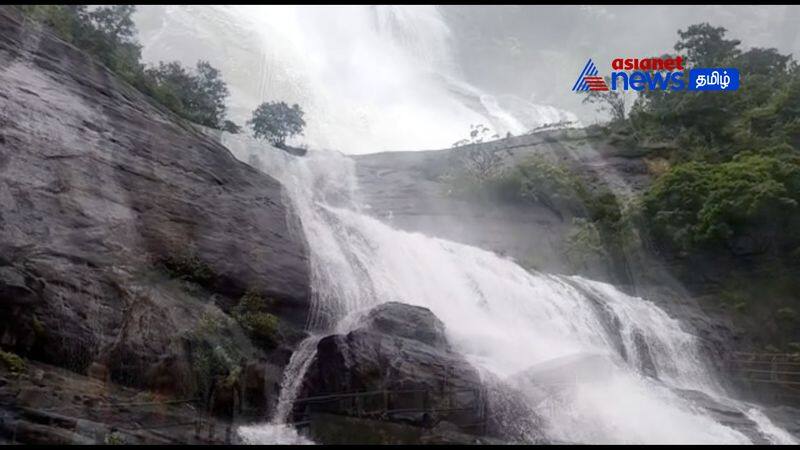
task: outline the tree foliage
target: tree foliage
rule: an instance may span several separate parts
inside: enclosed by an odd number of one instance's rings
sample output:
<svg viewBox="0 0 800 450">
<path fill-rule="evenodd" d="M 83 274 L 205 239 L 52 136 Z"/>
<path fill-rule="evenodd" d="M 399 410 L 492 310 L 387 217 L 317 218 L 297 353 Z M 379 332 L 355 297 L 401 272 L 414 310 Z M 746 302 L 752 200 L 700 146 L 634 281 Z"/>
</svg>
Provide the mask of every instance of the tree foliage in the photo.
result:
<svg viewBox="0 0 800 450">
<path fill-rule="evenodd" d="M 223 127 L 225 116 L 225 100 L 229 93 L 219 71 L 204 61 L 199 61 L 194 71 L 185 70 L 178 62 L 160 63 L 156 66 L 148 68 L 141 61 L 141 47 L 136 38 L 136 29 L 132 17 L 135 10 L 135 5 L 115 5 L 90 7 L 86 5 L 17 5 L 18 9 L 28 18 L 49 27 L 64 40 L 89 53 L 127 82 L 165 106 L 180 116 L 197 123 L 216 128 Z"/>
<path fill-rule="evenodd" d="M 678 52 L 685 52 L 687 62 L 690 66 L 701 67 L 717 67 L 714 65 L 729 61 L 740 53 L 738 47 L 741 41 L 734 39 L 730 40 L 724 38 L 727 31 L 724 27 L 715 27 L 707 23 L 692 24 L 685 30 L 678 30 L 679 40 L 673 48 Z"/>
<path fill-rule="evenodd" d="M 630 124 L 641 139 L 668 143 L 677 150 L 670 155 L 674 163 L 696 160 L 721 162 L 729 160 L 740 151 L 753 151 L 785 143 L 797 146 L 799 137 L 797 116 L 800 100 L 798 88 L 800 79 L 796 64 L 789 55 L 783 55 L 773 48 L 752 48 L 746 51 L 739 49 L 740 40 L 725 38 L 726 29 L 704 23 L 691 26 L 679 33 L 680 38 L 674 48 L 685 56 L 687 67 L 737 67 L 740 72 L 741 85 L 739 90 L 720 93 L 689 91 L 677 93 L 659 90 L 642 91 L 633 106 L 630 115 Z"/>
<path fill-rule="evenodd" d="M 228 95 L 227 85 L 221 79 L 220 72 L 205 61 L 199 61 L 194 71 L 187 70 L 177 61 L 168 63 L 160 62 L 157 67 L 147 68 L 146 73 L 152 94 L 163 104 L 183 117 L 196 123 L 215 128 L 221 128 L 224 123 L 226 106 L 224 101 Z"/>
<path fill-rule="evenodd" d="M 592 104 L 596 105 L 598 111 L 609 113 L 612 122 L 616 122 L 623 121 L 626 117 L 626 96 L 624 91 L 608 90 L 610 91 L 590 91 L 584 98 L 582 104 Z M 607 85 L 611 85 L 610 77 L 606 76 L 605 79 Z"/>
<path fill-rule="evenodd" d="M 739 90 L 722 93 L 694 92 L 669 93 L 654 91 L 642 93 L 631 114 L 631 125 L 643 134 L 660 139 L 672 139 L 675 150 L 671 153 L 672 167 L 656 181 L 642 199 L 643 218 L 658 246 L 684 254 L 703 252 L 727 251 L 737 254 L 787 256 L 800 246 L 797 229 L 800 224 L 800 159 L 800 72 L 791 56 L 770 48 L 753 48 L 742 52 L 739 40 L 725 38 L 726 29 L 703 23 L 691 26 L 679 33 L 680 38 L 674 49 L 684 53 L 690 65 L 712 67 L 734 66 L 740 70 L 741 85 Z"/>
<path fill-rule="evenodd" d="M 452 148 L 460 147 L 472 144 L 476 144 L 483 143 L 487 139 L 498 139 L 499 135 L 495 133 L 492 133 L 491 129 L 482 124 L 471 124 L 468 138 L 462 139 L 452 144 Z"/>
<path fill-rule="evenodd" d="M 241 132 L 241 128 L 242 127 L 230 120 L 225 120 L 222 127 L 222 130 L 229 133 L 236 134 L 240 133 Z"/>
<path fill-rule="evenodd" d="M 800 245 L 800 157 L 792 150 L 784 147 L 768 153 L 740 153 L 730 161 L 717 164 L 694 161 L 677 166 L 659 179 L 643 198 L 644 216 L 657 238 L 679 251 L 688 252 L 705 249 L 727 249 L 735 253 L 786 253 Z"/>
<path fill-rule="evenodd" d="M 263 103 L 254 110 L 252 117 L 246 124 L 253 130 L 253 136 L 257 138 L 265 139 L 275 145 L 284 145 L 287 138 L 301 134 L 306 123 L 303 118 L 304 113 L 298 104 L 289 105 L 282 101 L 276 102 Z"/>
</svg>

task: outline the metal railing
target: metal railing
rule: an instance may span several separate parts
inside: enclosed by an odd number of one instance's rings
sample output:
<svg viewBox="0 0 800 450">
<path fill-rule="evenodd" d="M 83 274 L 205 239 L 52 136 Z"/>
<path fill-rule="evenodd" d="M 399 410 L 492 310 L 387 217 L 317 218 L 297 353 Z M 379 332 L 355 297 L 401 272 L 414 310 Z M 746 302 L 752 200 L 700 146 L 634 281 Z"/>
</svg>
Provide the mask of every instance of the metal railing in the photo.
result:
<svg viewBox="0 0 800 450">
<path fill-rule="evenodd" d="M 459 412 L 473 412 L 479 419 L 471 424 L 459 420 L 457 425 L 463 429 L 471 429 L 480 433 L 485 431 L 486 418 L 484 389 L 480 387 L 472 388 L 446 389 L 402 389 L 392 390 L 388 389 L 368 391 L 335 393 L 296 399 L 293 406 L 293 426 L 302 427 L 310 425 L 311 415 L 318 412 L 336 413 L 359 418 L 383 420 L 392 420 L 403 414 L 418 414 L 432 421 L 438 418 L 444 418 Z M 436 402 L 432 397 L 431 392 L 435 392 Z"/>
<path fill-rule="evenodd" d="M 737 379 L 750 383 L 778 386 L 795 395 L 800 397 L 800 354 L 780 353 L 735 352 L 728 361 L 729 366 L 733 371 L 738 373 Z"/>
</svg>

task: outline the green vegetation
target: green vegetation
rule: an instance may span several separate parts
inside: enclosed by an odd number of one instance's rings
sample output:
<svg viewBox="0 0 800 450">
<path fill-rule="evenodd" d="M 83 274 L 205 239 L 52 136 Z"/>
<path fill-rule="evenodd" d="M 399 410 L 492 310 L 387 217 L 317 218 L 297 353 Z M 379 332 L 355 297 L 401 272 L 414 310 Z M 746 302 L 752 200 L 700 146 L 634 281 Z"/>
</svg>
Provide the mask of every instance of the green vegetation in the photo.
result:
<svg viewBox="0 0 800 450">
<path fill-rule="evenodd" d="M 237 134 L 241 132 L 242 128 L 238 125 L 232 121 L 228 120 L 225 120 L 222 127 L 222 130 L 233 134 Z"/>
<path fill-rule="evenodd" d="M 779 152 L 739 153 L 729 161 L 716 164 L 694 161 L 678 165 L 658 179 L 642 199 L 645 220 L 654 237 L 664 246 L 683 252 L 690 252 L 705 249 L 755 254 L 788 254 L 800 246 L 800 156 L 791 149 L 785 149 Z"/>
<path fill-rule="evenodd" d="M 726 29 L 703 23 L 681 30 L 674 50 L 684 52 L 688 66 L 738 67 L 741 74 L 740 90 L 711 95 L 705 92 L 666 93 L 658 91 L 643 92 L 636 101 L 626 124 L 639 141 L 669 141 L 671 150 L 665 156 L 672 163 L 642 198 L 643 225 L 659 248 L 681 256 L 689 256 L 701 253 L 724 254 L 731 258 L 743 256 L 777 259 L 789 263 L 796 261 L 800 245 L 800 155 L 797 151 L 800 144 L 800 70 L 790 55 L 783 55 L 774 49 L 753 48 L 742 52 L 739 39 L 725 39 Z"/>
<path fill-rule="evenodd" d="M 611 90 L 607 91 L 592 91 L 588 92 L 582 101 L 583 104 L 594 104 L 599 111 L 606 112 L 610 115 L 612 123 L 623 121 L 626 117 L 626 91 L 618 90 Z M 606 76 L 605 81 L 608 86 L 612 86 L 610 77 Z"/>
<path fill-rule="evenodd" d="M 190 282 L 196 283 L 202 286 L 208 286 L 215 280 L 216 276 L 212 268 L 195 255 L 191 254 L 182 254 L 163 258 L 161 262 L 170 277 Z"/>
<path fill-rule="evenodd" d="M 572 229 L 566 237 L 565 248 L 564 252 L 567 259 L 572 266 L 577 269 L 584 269 L 589 265 L 598 261 L 607 260 L 610 256 L 603 240 L 603 238 L 597 226 L 593 222 L 583 218 L 574 218 Z"/>
<path fill-rule="evenodd" d="M 31 327 L 37 340 L 43 340 L 47 338 L 47 333 L 46 329 L 44 325 L 38 318 L 35 313 L 31 320 Z"/>
<path fill-rule="evenodd" d="M 145 69 L 145 82 L 143 91 L 150 94 L 162 104 L 181 116 L 193 122 L 213 128 L 222 129 L 225 124 L 225 99 L 228 95 L 227 85 L 222 81 L 219 71 L 205 61 L 198 61 L 195 71 L 189 71 L 176 62 L 165 63 L 160 62 L 157 67 Z"/>
<path fill-rule="evenodd" d="M 17 355 L 13 353 L 0 350 L 0 361 L 2 361 L 6 368 L 8 370 L 13 374 L 19 375 L 25 371 L 26 367 L 25 363 L 23 359 Z"/>
<path fill-rule="evenodd" d="M 107 434 L 106 435 L 104 439 L 104 444 L 107 445 L 124 445 L 125 443 L 121 436 L 114 432 Z"/>
<path fill-rule="evenodd" d="M 16 5 L 25 18 L 50 28 L 62 39 L 90 54 L 120 77 L 181 117 L 199 124 L 228 131 L 237 125 L 225 121 L 225 101 L 229 92 L 218 70 L 205 61 L 198 61 L 195 70 L 186 70 L 179 62 L 160 63 L 155 67 L 146 67 L 141 61 L 141 46 L 135 39 L 136 31 L 132 18 L 136 7 L 132 5 L 91 6 L 85 5 Z"/>
<path fill-rule="evenodd" d="M 210 394 L 215 380 L 222 380 L 226 381 L 237 378 L 241 372 L 241 363 L 245 358 L 247 346 L 236 337 L 234 321 L 220 310 L 215 307 L 208 307 L 198 321 L 196 327 L 187 334 L 186 341 L 198 391 L 207 399 Z"/>
<path fill-rule="evenodd" d="M 503 169 L 499 167 L 500 159 L 496 152 L 477 148 L 465 153 L 462 160 L 463 170 L 450 177 L 449 184 L 451 195 L 466 197 L 482 197 L 486 199 L 504 201 L 512 203 L 537 203 L 552 209 L 559 216 L 569 213 L 573 215 L 582 215 L 585 210 L 584 204 L 590 197 L 590 193 L 581 180 L 565 168 L 549 162 L 543 158 L 535 156 L 515 166 Z"/>
<path fill-rule="evenodd" d="M 623 153 L 614 155 L 642 159 L 655 180 L 642 193 L 623 200 L 568 168 L 541 158 L 530 158 L 509 167 L 500 156 L 502 150 L 488 145 L 459 148 L 460 167 L 449 178 L 450 195 L 547 207 L 573 226 L 564 241 L 565 258 L 580 272 L 595 263 L 610 265 L 618 275 L 647 252 L 665 256 L 679 278 L 713 288 L 720 306 L 736 313 L 762 344 L 783 347 L 800 339 L 797 323 L 800 309 L 800 165 L 800 67 L 791 56 L 769 48 L 740 49 L 740 40 L 726 38 L 726 29 L 702 23 L 680 31 L 674 50 L 684 57 L 687 71 L 694 67 L 737 67 L 742 80 L 738 91 L 714 92 L 645 90 L 639 93 L 629 110 L 621 93 L 607 92 L 590 93 L 584 101 L 610 113 L 610 122 L 599 129 Z M 484 133 L 478 127 L 470 138 L 479 140 Z"/>
<path fill-rule="evenodd" d="M 738 49 L 740 41 L 725 39 L 725 29 L 707 24 L 698 24 L 678 33 L 682 37 L 675 46 L 676 50 L 686 52 L 687 70 L 693 67 L 736 67 L 740 69 L 741 86 L 739 90 L 709 95 L 705 92 L 687 91 L 678 94 L 656 90 L 642 92 L 633 105 L 628 123 L 639 141 L 646 140 L 669 143 L 673 149 L 670 155 L 673 162 L 703 161 L 712 163 L 728 161 L 742 151 L 756 152 L 783 144 L 796 147 L 800 141 L 800 75 L 797 64 L 789 55 L 782 55 L 774 49 L 753 48 L 745 52 Z"/>
<path fill-rule="evenodd" d="M 797 322 L 800 316 L 794 308 L 790 307 L 779 308 L 776 312 L 776 317 L 780 320 L 793 323 Z"/>
<path fill-rule="evenodd" d="M 658 249 L 682 257 L 703 254 L 726 254 L 729 258 L 766 256 L 788 262 L 800 255 L 800 155 L 797 151 L 800 144 L 800 69 L 790 55 L 783 55 L 771 48 L 752 48 L 746 51 L 740 50 L 740 40 L 726 38 L 726 29 L 702 22 L 679 31 L 679 39 L 674 48 L 687 62 L 687 71 L 693 67 L 736 67 L 740 70 L 741 86 L 739 90 L 720 93 L 688 91 L 677 93 L 658 90 L 641 91 L 626 120 L 619 105 L 613 113 L 609 129 L 630 137 L 636 146 L 650 149 L 649 161 L 662 161 L 657 180 L 641 198 L 641 210 L 633 212 L 641 218 L 641 224 Z M 604 98 L 600 103 L 608 107 L 614 99 Z"/>
<path fill-rule="evenodd" d="M 476 157 L 471 153 L 478 152 L 488 153 L 492 151 L 476 148 L 467 153 L 462 162 L 464 169 L 449 177 L 449 195 L 519 204 L 539 205 L 547 208 L 560 218 L 574 225 L 565 242 L 565 255 L 576 270 L 581 270 L 591 263 L 610 261 L 615 271 L 623 270 L 625 255 L 639 243 L 632 216 L 612 192 L 602 186 L 593 186 L 566 166 L 552 162 L 541 156 L 534 155 L 516 165 L 502 169 L 499 160 L 494 161 L 491 156 Z M 491 161 L 491 164 L 475 165 L 475 161 Z"/>
<path fill-rule="evenodd" d="M 247 124 L 253 131 L 253 136 L 256 138 L 265 139 L 274 145 L 279 146 L 285 145 L 286 139 L 302 133 L 305 123 L 303 119 L 304 113 L 298 104 L 293 104 L 291 107 L 284 102 L 270 102 L 268 103 L 263 103 L 256 108 Z"/>
<path fill-rule="evenodd" d="M 247 292 L 240 300 L 238 304 L 232 311 L 233 316 L 251 337 L 271 347 L 276 345 L 278 340 L 278 330 L 279 322 L 276 316 L 266 311 L 270 303 L 255 292 Z"/>
<path fill-rule="evenodd" d="M 648 150 L 643 154 L 651 161 L 661 161 L 654 182 L 630 211 L 642 234 L 659 254 L 672 256 L 679 275 L 697 280 L 706 272 L 725 267 L 729 279 L 720 279 L 717 298 L 721 304 L 736 312 L 757 340 L 783 347 L 799 339 L 796 320 L 800 297 L 800 177 L 800 69 L 794 59 L 771 48 L 742 49 L 740 40 L 727 38 L 725 29 L 702 22 L 679 32 L 679 39 L 673 48 L 687 61 L 687 71 L 693 67 L 735 67 L 740 69 L 740 90 L 720 93 L 686 91 L 678 93 L 657 90 L 640 92 L 625 120 L 614 116 L 608 130 L 630 137 L 628 144 Z M 592 235 L 583 232 L 584 241 Z"/>
<path fill-rule="evenodd" d="M 585 204 L 592 200 L 591 194 L 582 181 L 566 168 L 549 162 L 539 157 L 531 157 L 523 163 L 505 171 L 491 181 L 490 185 L 496 190 L 500 197 L 508 200 L 541 204 L 551 209 L 561 216 L 564 212 L 580 216 L 585 214 Z"/>
</svg>

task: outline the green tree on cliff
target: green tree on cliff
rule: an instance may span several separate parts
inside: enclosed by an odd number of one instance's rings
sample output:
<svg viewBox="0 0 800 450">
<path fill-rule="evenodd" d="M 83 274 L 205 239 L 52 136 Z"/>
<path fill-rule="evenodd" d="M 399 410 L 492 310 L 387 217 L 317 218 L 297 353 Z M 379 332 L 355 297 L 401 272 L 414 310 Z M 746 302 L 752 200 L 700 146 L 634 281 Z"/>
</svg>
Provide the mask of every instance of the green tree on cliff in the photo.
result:
<svg viewBox="0 0 800 450">
<path fill-rule="evenodd" d="M 291 107 L 284 102 L 265 102 L 258 106 L 254 111 L 252 117 L 246 124 L 253 130 L 253 136 L 257 138 L 264 139 L 277 146 L 283 146 L 287 138 L 301 134 L 306 123 L 303 118 L 304 113 L 298 104 L 293 104 Z"/>
<path fill-rule="evenodd" d="M 160 63 L 155 67 L 147 68 L 141 61 L 141 46 L 136 39 L 136 28 L 132 17 L 136 9 L 133 5 L 91 6 L 85 5 L 16 5 L 17 9 L 23 13 L 25 18 L 42 24 L 54 31 L 60 38 L 87 52 L 123 79 L 142 92 L 148 95 L 180 116 L 199 124 L 215 128 L 222 128 L 225 124 L 225 100 L 228 95 L 228 89 L 218 70 L 205 61 L 199 61 L 194 71 L 185 69 L 178 62 Z"/>
<path fill-rule="evenodd" d="M 174 61 L 168 63 L 160 62 L 158 66 L 146 70 L 154 97 L 166 106 L 182 116 L 196 123 L 215 128 L 220 128 L 224 125 L 226 105 L 225 100 L 228 95 L 228 89 L 226 84 L 221 78 L 219 71 L 205 61 L 198 61 L 195 71 L 189 71 L 178 62 Z"/>
</svg>

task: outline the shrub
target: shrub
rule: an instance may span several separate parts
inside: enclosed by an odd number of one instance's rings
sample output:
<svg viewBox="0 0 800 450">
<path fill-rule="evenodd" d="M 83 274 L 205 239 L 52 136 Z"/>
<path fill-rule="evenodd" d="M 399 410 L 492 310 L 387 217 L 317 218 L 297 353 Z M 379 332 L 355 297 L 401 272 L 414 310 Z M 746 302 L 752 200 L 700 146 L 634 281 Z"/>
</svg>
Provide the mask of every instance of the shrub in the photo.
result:
<svg viewBox="0 0 800 450">
<path fill-rule="evenodd" d="M 171 277 L 195 283 L 204 286 L 211 284 L 215 278 L 215 274 L 212 268 L 195 255 L 189 254 L 182 254 L 184 255 L 171 256 L 163 258 L 161 262 Z"/>
<path fill-rule="evenodd" d="M 240 300 L 238 304 L 233 310 L 233 316 L 247 333 L 251 336 L 270 346 L 274 346 L 277 342 L 279 321 L 276 316 L 266 311 L 269 302 L 256 293 L 252 292 L 247 292 Z"/>
<path fill-rule="evenodd" d="M 229 120 L 225 120 L 223 124 L 221 129 L 226 132 L 234 134 L 237 134 L 241 132 L 241 127 L 232 121 Z"/>
<path fill-rule="evenodd" d="M 560 216 L 566 213 L 577 216 L 583 216 L 586 212 L 586 204 L 590 199 L 591 195 L 581 180 L 566 168 L 549 162 L 540 157 L 534 156 L 520 164 L 508 169 L 499 175 L 488 181 L 487 187 L 495 193 L 502 200 L 525 203 L 534 203 L 544 205 Z"/>
<path fill-rule="evenodd" d="M 582 269 L 587 267 L 590 263 L 607 259 L 608 255 L 602 236 L 596 224 L 583 218 L 574 218 L 573 225 L 565 240 L 565 249 L 564 253 L 569 263 L 576 269 Z"/>
<path fill-rule="evenodd" d="M 207 399 L 215 379 L 237 377 L 240 372 L 240 362 L 247 358 L 246 345 L 237 339 L 234 320 L 229 317 L 216 307 L 209 305 L 198 319 L 194 328 L 190 329 L 185 336 L 185 344 L 195 377 L 196 387 Z"/>
<path fill-rule="evenodd" d="M 187 70 L 178 62 L 161 63 L 157 66 L 146 70 L 147 81 L 151 94 L 154 98 L 180 116 L 199 124 L 219 129 L 224 127 L 225 99 L 228 95 L 227 85 L 222 80 L 219 71 L 205 61 L 199 61 L 194 71 Z"/>
<path fill-rule="evenodd" d="M 107 445 L 124 445 L 125 443 L 124 439 L 119 435 L 114 432 L 108 434 L 106 434 L 104 440 L 104 444 Z"/>
<path fill-rule="evenodd" d="M 25 371 L 26 366 L 24 360 L 17 355 L 13 353 L 0 350 L 0 359 L 9 371 L 13 374 L 20 374 Z"/>
</svg>

